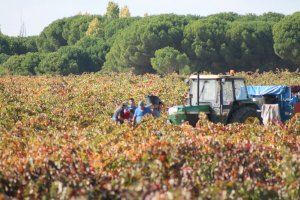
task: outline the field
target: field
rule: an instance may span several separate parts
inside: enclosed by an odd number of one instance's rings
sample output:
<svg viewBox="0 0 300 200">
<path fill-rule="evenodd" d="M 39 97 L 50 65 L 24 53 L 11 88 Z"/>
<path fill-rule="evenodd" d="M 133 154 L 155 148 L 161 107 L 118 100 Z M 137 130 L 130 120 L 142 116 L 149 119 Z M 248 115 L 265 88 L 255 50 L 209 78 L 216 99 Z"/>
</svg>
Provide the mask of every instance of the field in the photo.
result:
<svg viewBox="0 0 300 200">
<path fill-rule="evenodd" d="M 189 199 L 199 197 L 206 199 L 267 199 L 298 199 L 300 195 L 300 115 L 296 116 L 284 125 L 276 125 L 265 127 L 258 124 L 239 124 L 229 125 L 213 124 L 203 118 L 194 129 L 190 125 L 174 126 L 166 123 L 166 110 L 160 120 L 149 117 L 139 126 L 133 127 L 128 124 L 117 126 L 110 119 L 117 104 L 131 97 L 141 101 L 148 94 L 159 95 L 167 107 L 180 104 L 187 88 L 181 77 L 172 74 L 162 78 L 156 75 L 137 76 L 130 74 L 113 74 L 107 75 L 87 74 L 79 76 L 45 76 L 35 77 L 9 76 L 0 78 L 0 198 L 11 197 L 37 199 L 45 198 L 68 199 L 72 197 L 112 199 L 149 199 L 153 198 L 166 199 Z M 300 74 L 284 71 L 274 73 L 252 74 L 240 73 L 248 79 L 248 84 L 284 84 L 291 85 L 300 83 Z"/>
</svg>

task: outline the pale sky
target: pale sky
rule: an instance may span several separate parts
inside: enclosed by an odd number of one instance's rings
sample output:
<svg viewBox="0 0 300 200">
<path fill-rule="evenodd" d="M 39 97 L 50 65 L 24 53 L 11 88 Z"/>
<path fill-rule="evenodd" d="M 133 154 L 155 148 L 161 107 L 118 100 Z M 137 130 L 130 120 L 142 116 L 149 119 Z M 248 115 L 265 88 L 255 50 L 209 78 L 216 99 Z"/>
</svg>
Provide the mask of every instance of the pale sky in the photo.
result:
<svg viewBox="0 0 300 200">
<path fill-rule="evenodd" d="M 60 18 L 76 15 L 80 12 L 87 12 L 91 14 L 104 14 L 107 4 L 109 0 L 0 0 L 0 26 L 2 33 L 15 36 L 19 34 L 21 25 L 21 19 L 24 21 L 27 35 L 37 35 L 49 24 L 53 21 Z M 115 0 L 121 7 L 127 5 L 131 12 L 132 16 L 143 16 L 145 12 L 150 15 L 155 14 L 170 13 L 199 15 L 204 16 L 221 12 L 228 12 L 230 11 L 242 14 L 250 13 L 261 14 L 265 12 L 277 12 L 285 14 L 291 14 L 297 11 L 300 11 L 300 0 Z"/>
</svg>

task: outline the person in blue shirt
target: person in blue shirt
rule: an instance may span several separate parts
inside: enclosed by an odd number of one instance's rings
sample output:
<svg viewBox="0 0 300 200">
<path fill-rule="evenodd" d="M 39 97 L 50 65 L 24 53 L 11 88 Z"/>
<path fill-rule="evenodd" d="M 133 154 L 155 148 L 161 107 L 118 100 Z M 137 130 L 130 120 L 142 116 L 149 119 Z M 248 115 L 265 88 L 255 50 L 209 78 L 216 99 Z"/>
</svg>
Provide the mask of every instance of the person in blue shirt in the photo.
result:
<svg viewBox="0 0 300 200">
<path fill-rule="evenodd" d="M 138 108 L 136 108 L 133 118 L 133 122 L 134 124 L 139 123 L 141 122 L 144 116 L 148 114 L 152 114 L 151 108 L 149 107 L 145 107 L 145 105 L 143 101 L 140 101 L 138 105 Z"/>
</svg>

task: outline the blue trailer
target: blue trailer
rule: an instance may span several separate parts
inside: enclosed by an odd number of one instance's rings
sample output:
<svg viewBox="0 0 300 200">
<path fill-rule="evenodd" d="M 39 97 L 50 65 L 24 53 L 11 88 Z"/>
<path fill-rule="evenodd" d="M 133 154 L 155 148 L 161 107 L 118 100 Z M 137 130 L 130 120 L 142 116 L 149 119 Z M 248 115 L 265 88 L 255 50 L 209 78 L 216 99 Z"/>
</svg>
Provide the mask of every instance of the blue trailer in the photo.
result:
<svg viewBox="0 0 300 200">
<path fill-rule="evenodd" d="M 292 93 L 291 88 L 290 86 L 280 85 L 272 85 L 268 86 L 247 86 L 247 91 L 250 98 L 260 106 L 265 103 L 269 103 L 264 101 L 266 101 L 266 97 L 273 97 L 274 102 L 270 102 L 273 103 L 278 103 L 280 110 L 280 116 L 283 122 L 290 119 L 293 115 L 295 113 L 294 110 L 295 106 L 292 101 Z"/>
</svg>

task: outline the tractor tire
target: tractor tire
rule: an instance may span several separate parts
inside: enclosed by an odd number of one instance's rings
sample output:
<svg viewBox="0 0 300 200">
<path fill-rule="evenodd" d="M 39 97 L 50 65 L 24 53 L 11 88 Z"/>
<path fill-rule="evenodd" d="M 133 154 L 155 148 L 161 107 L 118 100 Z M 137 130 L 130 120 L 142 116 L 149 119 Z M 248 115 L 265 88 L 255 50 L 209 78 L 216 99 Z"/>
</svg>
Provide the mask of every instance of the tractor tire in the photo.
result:
<svg viewBox="0 0 300 200">
<path fill-rule="evenodd" d="M 187 119 L 187 120 L 191 126 L 195 127 L 199 119 L 199 118 L 198 114 L 188 114 Z"/>
<path fill-rule="evenodd" d="M 247 106 L 249 107 L 243 107 L 235 111 L 232 115 L 229 121 L 229 123 L 243 123 L 247 122 L 247 120 L 255 119 L 259 120 L 260 123 L 262 123 L 262 119 L 260 115 L 256 110 L 255 108 L 251 107 Z"/>
</svg>

